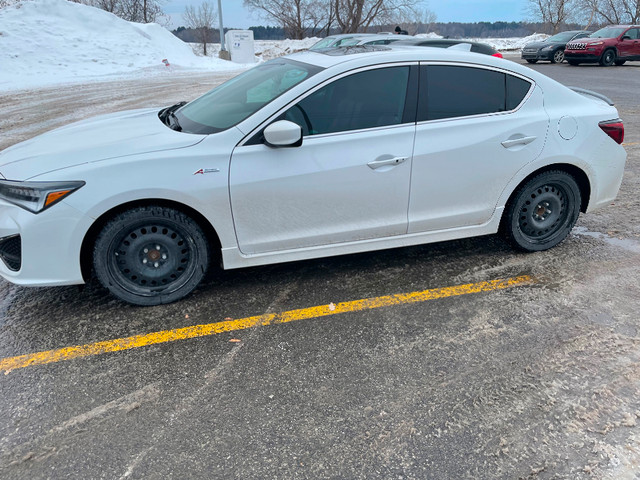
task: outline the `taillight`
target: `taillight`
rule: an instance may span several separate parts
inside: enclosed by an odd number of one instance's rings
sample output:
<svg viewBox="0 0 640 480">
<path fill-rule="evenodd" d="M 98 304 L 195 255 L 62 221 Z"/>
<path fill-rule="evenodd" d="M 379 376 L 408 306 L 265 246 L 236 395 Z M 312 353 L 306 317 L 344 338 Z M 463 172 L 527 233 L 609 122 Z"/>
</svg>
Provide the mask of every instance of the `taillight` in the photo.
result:
<svg viewBox="0 0 640 480">
<path fill-rule="evenodd" d="M 492 54 L 492 56 L 500 58 L 503 58 L 503 55 L 499 52 L 495 52 L 497 53 Z"/>
<path fill-rule="evenodd" d="M 599 127 L 610 137 L 618 144 L 622 144 L 624 140 L 624 126 L 622 120 L 616 119 L 617 120 L 604 121 L 599 123 Z"/>
</svg>

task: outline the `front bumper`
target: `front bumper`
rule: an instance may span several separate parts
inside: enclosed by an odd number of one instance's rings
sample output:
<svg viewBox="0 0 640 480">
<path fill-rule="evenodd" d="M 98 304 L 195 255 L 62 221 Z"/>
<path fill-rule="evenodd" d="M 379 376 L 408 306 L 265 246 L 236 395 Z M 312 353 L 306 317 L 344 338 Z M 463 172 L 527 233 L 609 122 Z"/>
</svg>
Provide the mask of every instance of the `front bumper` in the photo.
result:
<svg viewBox="0 0 640 480">
<path fill-rule="evenodd" d="M 601 55 L 591 52 L 581 52 L 569 51 L 565 50 L 565 60 L 570 61 L 576 61 L 582 63 L 594 63 L 599 61 Z"/>
<path fill-rule="evenodd" d="M 0 276 L 12 283 L 28 286 L 46 286 L 79 284 L 84 283 L 80 262 L 80 254 L 83 238 L 91 223 L 91 219 L 74 208 L 62 202 L 36 215 L 10 203 L 0 200 Z"/>
<path fill-rule="evenodd" d="M 551 60 L 553 56 L 553 50 L 546 51 L 540 50 L 531 51 L 523 50 L 521 54 L 521 58 L 525 60 Z"/>
</svg>

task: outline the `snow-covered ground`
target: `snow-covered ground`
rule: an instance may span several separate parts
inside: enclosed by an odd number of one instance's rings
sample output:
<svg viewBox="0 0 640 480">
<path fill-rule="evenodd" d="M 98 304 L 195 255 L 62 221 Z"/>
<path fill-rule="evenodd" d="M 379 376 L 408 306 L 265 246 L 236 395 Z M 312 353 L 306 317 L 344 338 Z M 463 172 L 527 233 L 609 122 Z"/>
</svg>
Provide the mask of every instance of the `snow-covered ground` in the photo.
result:
<svg viewBox="0 0 640 480">
<path fill-rule="evenodd" d="M 0 92 L 71 83 L 80 83 L 157 76 L 170 76 L 186 72 L 225 72 L 238 71 L 250 67 L 218 59 L 219 44 L 211 45 L 209 56 L 195 55 L 194 49 L 157 24 L 140 24 L 125 21 L 103 10 L 63 0 L 30 0 L 0 10 Z M 311 38 L 303 40 L 255 41 L 256 61 L 262 61 L 311 47 L 319 38 Z M 520 50 L 527 42 L 543 39 L 546 35 L 536 34 L 525 38 L 505 39 L 470 39 L 490 44 L 500 51 Z M 434 33 L 420 36 L 437 37 Z"/>
</svg>

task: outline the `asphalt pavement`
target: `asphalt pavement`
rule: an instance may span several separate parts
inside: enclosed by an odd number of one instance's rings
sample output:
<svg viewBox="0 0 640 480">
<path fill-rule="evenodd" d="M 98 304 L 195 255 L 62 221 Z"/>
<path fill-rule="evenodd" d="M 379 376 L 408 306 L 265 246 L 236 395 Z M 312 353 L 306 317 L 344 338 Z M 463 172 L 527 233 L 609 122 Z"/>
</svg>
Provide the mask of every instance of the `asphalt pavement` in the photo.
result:
<svg viewBox="0 0 640 480">
<path fill-rule="evenodd" d="M 640 200 L 640 61 L 617 67 L 536 64 L 531 66 L 564 84 L 595 90 L 613 99 L 626 126 L 627 167 L 619 198 L 607 208 L 581 217 L 568 240 L 550 251 L 530 254 L 515 252 L 494 236 L 233 271 L 218 271 L 190 297 L 169 306 L 134 308 L 112 298 L 95 282 L 83 287 L 23 288 L 0 281 L 0 431 L 0 477 L 10 479 L 59 478 L 123 479 L 148 478 L 293 479 L 640 478 Z M 65 122 L 99 113 L 138 106 L 164 105 L 195 97 L 224 78 L 203 76 L 154 79 L 22 92 L 0 97 L 0 110 L 12 113 L 0 119 L 0 149 Z"/>
</svg>

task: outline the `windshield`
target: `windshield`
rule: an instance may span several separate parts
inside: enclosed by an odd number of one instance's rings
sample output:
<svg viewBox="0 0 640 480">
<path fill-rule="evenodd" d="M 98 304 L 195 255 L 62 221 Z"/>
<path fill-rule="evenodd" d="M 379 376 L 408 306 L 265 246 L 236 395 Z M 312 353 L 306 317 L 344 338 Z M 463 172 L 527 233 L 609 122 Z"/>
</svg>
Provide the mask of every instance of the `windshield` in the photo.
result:
<svg viewBox="0 0 640 480">
<path fill-rule="evenodd" d="M 593 38 L 613 38 L 617 37 L 623 33 L 627 29 L 623 27 L 605 27 L 593 33 L 588 37 Z"/>
<path fill-rule="evenodd" d="M 215 133 L 229 128 L 241 122 L 291 88 L 320 71 L 323 68 L 287 59 L 279 58 L 255 67 L 241 74 L 222 84 L 176 111 L 175 115 L 183 132 L 201 134 Z"/>
<path fill-rule="evenodd" d="M 545 42 L 566 42 L 572 39 L 575 34 L 574 32 L 564 32 L 557 34 L 546 39 Z"/>
<path fill-rule="evenodd" d="M 309 50 L 316 50 L 333 47 L 340 46 L 344 46 L 353 45 L 358 44 L 359 38 L 353 36 L 337 37 L 333 36 L 329 36 L 313 45 Z"/>
</svg>

